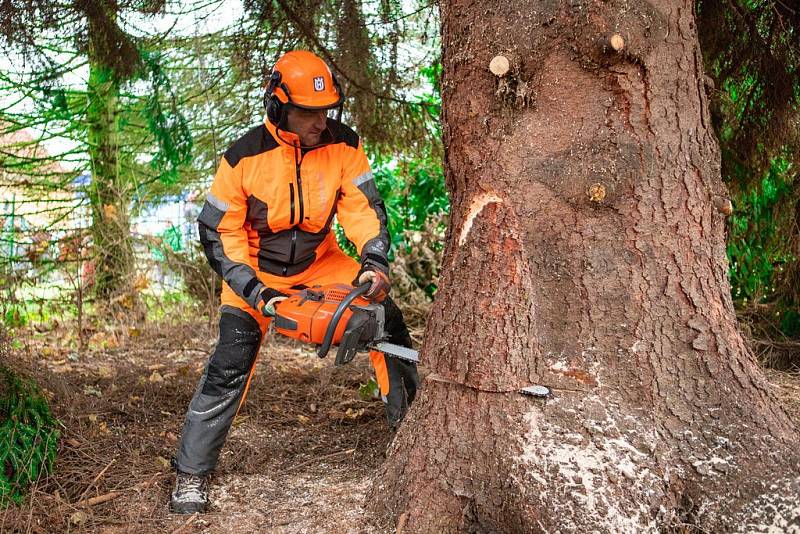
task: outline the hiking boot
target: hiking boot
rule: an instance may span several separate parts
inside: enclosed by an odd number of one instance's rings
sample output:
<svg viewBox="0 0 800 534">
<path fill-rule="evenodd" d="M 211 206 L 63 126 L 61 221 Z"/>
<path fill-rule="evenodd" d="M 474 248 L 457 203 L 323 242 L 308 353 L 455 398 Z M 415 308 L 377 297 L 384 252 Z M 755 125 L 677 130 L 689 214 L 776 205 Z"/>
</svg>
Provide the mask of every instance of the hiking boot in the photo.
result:
<svg viewBox="0 0 800 534">
<path fill-rule="evenodd" d="M 171 496 L 170 507 L 170 512 L 178 514 L 190 514 L 198 512 L 204 512 L 208 501 L 208 482 L 206 476 L 194 475 L 177 471 L 175 486 Z"/>
</svg>

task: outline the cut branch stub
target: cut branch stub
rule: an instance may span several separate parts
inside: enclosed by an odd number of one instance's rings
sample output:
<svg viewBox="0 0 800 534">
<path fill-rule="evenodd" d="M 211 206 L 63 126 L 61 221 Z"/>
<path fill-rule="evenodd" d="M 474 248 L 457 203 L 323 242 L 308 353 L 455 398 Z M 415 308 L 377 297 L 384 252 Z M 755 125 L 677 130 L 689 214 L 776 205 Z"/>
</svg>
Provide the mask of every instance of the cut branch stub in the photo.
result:
<svg viewBox="0 0 800 534">
<path fill-rule="evenodd" d="M 726 216 L 730 216 L 733 212 L 733 206 L 731 200 L 727 198 L 723 197 L 715 197 L 713 203 L 715 208 L 721 213 Z"/>
<path fill-rule="evenodd" d="M 510 60 L 505 56 L 501 55 L 497 55 L 490 61 L 489 68 L 492 73 L 499 77 L 506 75 L 510 70 Z"/>
<path fill-rule="evenodd" d="M 596 183 L 591 185 L 588 192 L 590 201 L 593 202 L 602 202 L 606 197 L 606 189 L 604 185 L 600 183 Z"/>
<path fill-rule="evenodd" d="M 624 49 L 625 43 L 624 39 L 619 33 L 615 33 L 610 37 L 609 41 L 611 48 L 618 52 L 622 51 Z"/>
</svg>

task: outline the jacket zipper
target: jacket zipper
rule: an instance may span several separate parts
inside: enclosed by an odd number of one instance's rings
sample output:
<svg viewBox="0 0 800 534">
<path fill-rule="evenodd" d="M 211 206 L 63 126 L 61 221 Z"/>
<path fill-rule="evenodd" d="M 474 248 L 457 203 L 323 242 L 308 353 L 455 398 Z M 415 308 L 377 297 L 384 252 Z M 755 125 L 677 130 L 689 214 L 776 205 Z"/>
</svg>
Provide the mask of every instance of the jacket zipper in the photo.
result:
<svg viewBox="0 0 800 534">
<path fill-rule="evenodd" d="M 294 263 L 297 236 L 297 232 L 296 228 L 293 228 L 292 231 L 291 243 L 290 256 L 289 263 L 292 264 Z"/>
<path fill-rule="evenodd" d="M 299 149 L 295 148 L 296 174 L 296 179 L 298 192 L 299 206 L 299 213 L 298 224 L 302 224 L 304 220 L 304 203 L 302 187 L 301 169 L 300 168 L 302 161 L 302 154 L 298 160 L 297 151 Z"/>
<path fill-rule="evenodd" d="M 295 209 L 295 201 L 294 188 L 294 184 L 290 183 L 289 185 L 290 193 L 290 224 L 294 225 Z"/>
</svg>

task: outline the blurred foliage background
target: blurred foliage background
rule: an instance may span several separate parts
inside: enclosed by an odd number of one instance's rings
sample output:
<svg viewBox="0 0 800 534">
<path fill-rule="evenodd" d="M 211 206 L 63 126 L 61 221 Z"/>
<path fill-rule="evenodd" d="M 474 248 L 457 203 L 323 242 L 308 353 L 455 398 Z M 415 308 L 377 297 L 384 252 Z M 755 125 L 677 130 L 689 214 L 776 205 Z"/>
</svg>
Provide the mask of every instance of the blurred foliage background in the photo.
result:
<svg viewBox="0 0 800 534">
<path fill-rule="evenodd" d="M 800 262 L 800 184 L 797 177 L 800 160 L 800 33 L 800 7 L 790 1 L 734 0 L 723 2 L 701 0 L 698 4 L 698 29 L 704 60 L 714 128 L 720 141 L 723 179 L 731 192 L 735 212 L 729 219 L 728 246 L 732 294 L 743 327 L 748 330 L 764 362 L 783 367 L 800 367 Z"/>
</svg>

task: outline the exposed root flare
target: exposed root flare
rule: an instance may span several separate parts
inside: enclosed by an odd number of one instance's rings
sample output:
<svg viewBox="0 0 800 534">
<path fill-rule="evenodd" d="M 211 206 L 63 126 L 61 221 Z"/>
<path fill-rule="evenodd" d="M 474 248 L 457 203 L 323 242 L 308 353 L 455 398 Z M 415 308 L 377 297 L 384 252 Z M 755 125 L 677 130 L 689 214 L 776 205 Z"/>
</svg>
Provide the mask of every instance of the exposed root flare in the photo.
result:
<svg viewBox="0 0 800 534">
<path fill-rule="evenodd" d="M 488 204 L 495 203 L 501 203 L 502 199 L 492 192 L 484 192 L 474 198 L 471 203 L 465 219 L 462 228 L 459 238 L 459 246 L 463 246 L 468 236 L 475 218 Z"/>
</svg>

